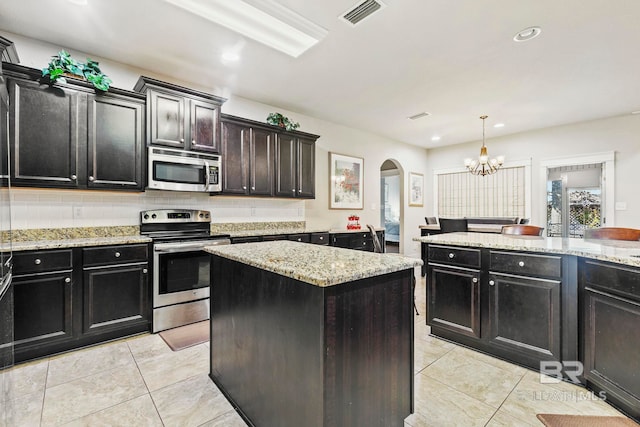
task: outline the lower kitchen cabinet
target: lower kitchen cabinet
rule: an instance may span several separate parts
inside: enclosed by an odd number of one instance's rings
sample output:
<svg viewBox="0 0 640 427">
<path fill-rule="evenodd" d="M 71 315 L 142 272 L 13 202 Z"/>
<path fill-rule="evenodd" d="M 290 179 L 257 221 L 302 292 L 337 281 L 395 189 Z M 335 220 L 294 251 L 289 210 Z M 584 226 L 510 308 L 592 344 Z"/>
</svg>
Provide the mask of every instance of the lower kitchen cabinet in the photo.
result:
<svg viewBox="0 0 640 427">
<path fill-rule="evenodd" d="M 331 245 L 333 246 L 351 249 L 369 251 L 374 251 L 373 239 L 369 232 L 365 231 L 358 231 L 356 232 L 331 233 Z M 385 247 L 385 236 L 384 231 L 375 231 L 383 248 Z"/>
<path fill-rule="evenodd" d="M 148 329 L 150 321 L 149 292 L 147 254 L 147 245 L 124 246 L 106 247 L 83 249 L 85 261 L 83 271 L 83 324 L 82 334 L 91 335 L 120 330 L 124 328 L 133 328 L 135 332 L 140 332 Z M 98 265 L 86 262 L 90 258 L 94 260 L 103 259 Z"/>
<path fill-rule="evenodd" d="M 37 358 L 149 330 L 150 322 L 150 298 L 147 269 L 147 244 L 92 248 L 74 248 L 36 251 L 14 252 L 14 300 L 15 360 L 19 362 Z M 114 261 L 97 252 L 111 253 L 119 261 Z M 83 259 L 104 260 L 97 263 L 90 261 L 87 267 L 83 265 Z M 128 257 L 132 252 L 136 258 Z"/>
<path fill-rule="evenodd" d="M 568 307 L 577 294 L 575 279 L 575 263 L 571 264 L 568 257 L 439 245 L 432 245 L 427 247 L 427 321 L 434 335 L 440 336 L 537 370 L 541 361 L 577 360 L 577 311 Z"/>
<path fill-rule="evenodd" d="M 582 260 L 579 267 L 580 286 L 583 320 L 581 334 L 581 346 L 584 365 L 584 377 L 588 387 L 599 393 L 604 393 L 608 402 L 618 407 L 636 419 L 640 418 L 640 269 L 591 260 Z"/>
</svg>

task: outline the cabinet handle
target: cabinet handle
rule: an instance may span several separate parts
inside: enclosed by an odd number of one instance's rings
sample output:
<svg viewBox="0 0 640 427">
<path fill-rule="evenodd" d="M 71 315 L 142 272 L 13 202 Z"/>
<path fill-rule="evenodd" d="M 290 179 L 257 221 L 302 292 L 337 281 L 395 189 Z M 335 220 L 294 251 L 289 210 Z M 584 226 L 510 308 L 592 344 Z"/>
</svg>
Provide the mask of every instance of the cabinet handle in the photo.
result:
<svg viewBox="0 0 640 427">
<path fill-rule="evenodd" d="M 324 236 L 320 236 L 319 239 L 320 240 L 324 240 Z"/>
<path fill-rule="evenodd" d="M 302 189 L 300 189 L 297 191 L 301 193 L 302 191 Z"/>
<path fill-rule="evenodd" d="M 122 255 L 121 254 L 120 252 L 115 252 L 115 254 L 114 254 L 116 258 L 118 258 Z"/>
<path fill-rule="evenodd" d="M 242 190 L 246 190 L 246 186 L 241 187 L 244 189 Z"/>
<path fill-rule="evenodd" d="M 517 264 L 521 267 L 525 267 L 523 266 L 525 265 L 523 261 L 521 261 Z"/>
<path fill-rule="evenodd" d="M 147 274 L 148 273 L 148 269 L 146 268 L 145 267 L 142 271 L 143 274 Z"/>
<path fill-rule="evenodd" d="M 77 179 L 77 175 L 73 174 L 73 176 L 72 174 L 70 178 L 73 180 L 76 180 Z"/>
<path fill-rule="evenodd" d="M 252 186 L 251 189 L 254 190 L 255 190 L 255 186 Z"/>
<path fill-rule="evenodd" d="M 494 280 L 490 280 L 489 283 L 490 286 L 494 286 L 495 285 L 495 281 Z"/>
<path fill-rule="evenodd" d="M 293 190 L 291 191 L 295 193 L 295 189 L 291 189 Z"/>
<path fill-rule="evenodd" d="M 34 263 L 37 265 L 40 265 L 42 261 L 40 260 L 42 259 L 35 259 Z"/>
<path fill-rule="evenodd" d="M 449 253 L 448 257 L 451 259 L 453 259 L 455 256 L 455 254 L 453 253 Z"/>
<path fill-rule="evenodd" d="M 68 277 L 64 279 L 65 283 L 70 283 L 71 281 L 72 280 Z"/>
<path fill-rule="evenodd" d="M 92 176 L 90 176 L 88 177 L 89 181 L 93 181 L 96 179 Z"/>
<path fill-rule="evenodd" d="M 473 283 L 477 283 L 478 281 L 479 280 L 475 277 L 473 277 L 472 280 Z"/>
<path fill-rule="evenodd" d="M 298 238 L 297 241 L 300 242 L 303 240 L 300 238 Z"/>
<path fill-rule="evenodd" d="M 184 143 L 184 138 L 180 138 L 180 142 L 183 143 Z"/>
<path fill-rule="evenodd" d="M 196 143 L 195 139 L 192 139 L 192 144 L 195 145 Z"/>
</svg>

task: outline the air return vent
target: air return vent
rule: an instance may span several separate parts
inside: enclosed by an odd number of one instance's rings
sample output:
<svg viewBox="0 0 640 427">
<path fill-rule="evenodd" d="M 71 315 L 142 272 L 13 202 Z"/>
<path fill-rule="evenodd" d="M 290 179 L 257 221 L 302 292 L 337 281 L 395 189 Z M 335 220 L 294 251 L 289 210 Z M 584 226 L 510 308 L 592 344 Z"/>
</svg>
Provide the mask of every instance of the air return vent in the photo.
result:
<svg viewBox="0 0 640 427">
<path fill-rule="evenodd" d="M 356 25 L 373 14 L 375 12 L 387 6 L 379 0 L 366 0 L 351 8 L 340 17 L 342 19 L 346 21 L 355 26 Z"/>
<path fill-rule="evenodd" d="M 412 120 L 416 120 L 420 118 L 426 117 L 431 115 L 431 113 L 427 112 L 422 112 L 408 117 L 408 119 Z"/>
</svg>

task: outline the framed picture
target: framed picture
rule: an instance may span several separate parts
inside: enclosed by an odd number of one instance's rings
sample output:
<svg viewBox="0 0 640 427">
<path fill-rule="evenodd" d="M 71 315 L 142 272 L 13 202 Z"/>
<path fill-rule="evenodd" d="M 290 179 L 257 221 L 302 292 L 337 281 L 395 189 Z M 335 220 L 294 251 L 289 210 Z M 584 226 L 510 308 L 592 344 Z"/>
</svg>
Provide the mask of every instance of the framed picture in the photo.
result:
<svg viewBox="0 0 640 427">
<path fill-rule="evenodd" d="M 363 170 L 363 159 L 329 152 L 330 176 L 330 200 L 329 209 L 363 209 L 363 185 L 364 181 Z"/>
<path fill-rule="evenodd" d="M 424 181 L 423 174 L 409 172 L 409 183 L 410 195 L 409 206 L 423 206 L 424 202 Z"/>
</svg>

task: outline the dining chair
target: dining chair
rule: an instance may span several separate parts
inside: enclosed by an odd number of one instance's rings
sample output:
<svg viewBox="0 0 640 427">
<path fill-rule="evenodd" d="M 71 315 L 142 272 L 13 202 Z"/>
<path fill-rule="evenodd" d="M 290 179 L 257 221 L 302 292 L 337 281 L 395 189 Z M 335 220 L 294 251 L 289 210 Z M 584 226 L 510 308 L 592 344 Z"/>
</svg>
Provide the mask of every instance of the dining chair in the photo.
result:
<svg viewBox="0 0 640 427">
<path fill-rule="evenodd" d="M 520 235 L 537 236 L 541 236 L 544 229 L 544 227 L 540 227 L 531 225 L 513 224 L 515 225 L 504 225 L 501 230 L 501 234 L 510 235 Z"/>
<path fill-rule="evenodd" d="M 436 217 L 425 217 L 426 224 L 429 225 L 437 225 L 438 223 Z"/>
<path fill-rule="evenodd" d="M 464 232 L 468 231 L 468 220 L 465 218 L 461 219 L 441 218 L 439 219 L 440 225 L 440 229 L 442 233 L 459 232 Z"/>
<path fill-rule="evenodd" d="M 584 239 L 622 240 L 631 241 L 635 241 L 640 240 L 640 229 L 616 227 L 601 227 L 603 228 L 590 229 L 586 229 L 584 233 Z"/>
</svg>

